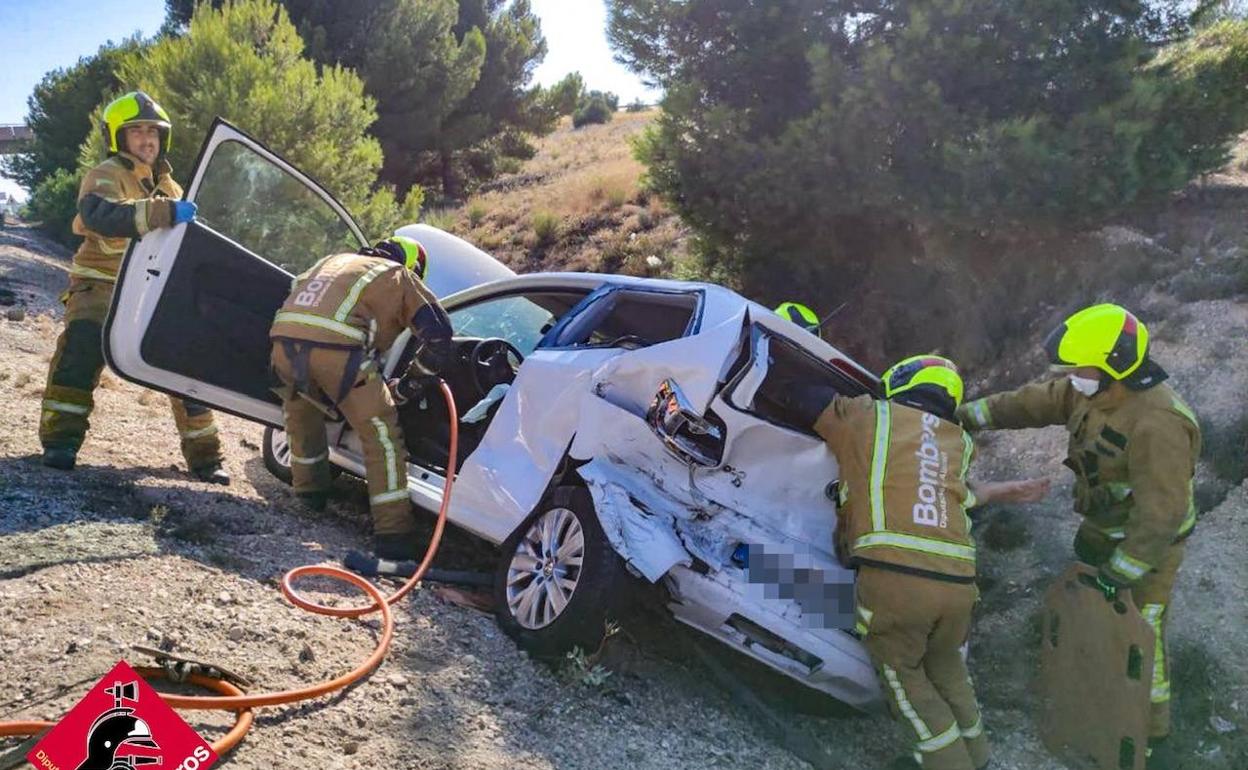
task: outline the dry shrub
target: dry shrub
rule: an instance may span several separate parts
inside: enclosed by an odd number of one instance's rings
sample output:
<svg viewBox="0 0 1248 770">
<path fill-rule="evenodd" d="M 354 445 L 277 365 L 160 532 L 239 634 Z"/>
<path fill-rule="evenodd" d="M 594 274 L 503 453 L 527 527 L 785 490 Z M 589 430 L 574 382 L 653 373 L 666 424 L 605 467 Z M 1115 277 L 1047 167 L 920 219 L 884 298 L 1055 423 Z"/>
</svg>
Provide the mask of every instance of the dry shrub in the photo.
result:
<svg viewBox="0 0 1248 770">
<path fill-rule="evenodd" d="M 561 223 L 559 217 L 551 211 L 536 211 L 531 217 L 531 226 L 538 245 L 548 245 L 554 242 L 558 237 Z"/>
</svg>

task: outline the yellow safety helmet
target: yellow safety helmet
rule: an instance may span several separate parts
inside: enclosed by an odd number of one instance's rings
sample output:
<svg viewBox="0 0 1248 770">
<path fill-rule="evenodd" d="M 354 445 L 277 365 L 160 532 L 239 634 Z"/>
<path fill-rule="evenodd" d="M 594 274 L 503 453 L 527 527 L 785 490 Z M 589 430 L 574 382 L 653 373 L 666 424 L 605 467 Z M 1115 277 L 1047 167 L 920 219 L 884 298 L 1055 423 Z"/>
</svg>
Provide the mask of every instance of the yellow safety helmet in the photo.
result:
<svg viewBox="0 0 1248 770">
<path fill-rule="evenodd" d="M 1049 335 L 1044 346 L 1050 361 L 1053 365 L 1065 368 L 1092 367 L 1098 368 L 1115 380 L 1123 380 L 1138 370 L 1147 358 L 1149 336 L 1146 326 L 1131 313 L 1119 305 L 1106 303 L 1089 307 L 1072 315 Z"/>
<path fill-rule="evenodd" d="M 784 302 L 775 308 L 775 313 L 781 317 L 794 323 L 815 334 L 819 334 L 820 328 L 820 320 L 815 312 L 803 304 L 795 302 Z"/>
<path fill-rule="evenodd" d="M 889 399 L 922 386 L 933 386 L 952 399 L 954 409 L 961 404 L 964 394 L 964 385 L 956 366 L 951 360 L 933 355 L 921 355 L 907 358 L 893 365 L 881 377 L 885 392 L 885 397 Z"/>
<path fill-rule="evenodd" d="M 415 273 L 422 281 L 426 277 L 428 265 L 428 255 L 426 249 L 416 240 L 408 237 L 395 235 L 380 241 L 375 245 L 375 249 L 394 261 L 404 265 L 407 269 Z"/>
<path fill-rule="evenodd" d="M 162 152 L 167 154 L 171 148 L 171 132 L 172 126 L 168 115 L 163 108 L 142 91 L 132 91 L 111 102 L 104 108 L 101 125 L 106 146 L 110 155 L 119 152 L 124 148 L 120 138 L 121 130 L 130 126 L 147 125 L 155 125 L 160 132 Z"/>
</svg>

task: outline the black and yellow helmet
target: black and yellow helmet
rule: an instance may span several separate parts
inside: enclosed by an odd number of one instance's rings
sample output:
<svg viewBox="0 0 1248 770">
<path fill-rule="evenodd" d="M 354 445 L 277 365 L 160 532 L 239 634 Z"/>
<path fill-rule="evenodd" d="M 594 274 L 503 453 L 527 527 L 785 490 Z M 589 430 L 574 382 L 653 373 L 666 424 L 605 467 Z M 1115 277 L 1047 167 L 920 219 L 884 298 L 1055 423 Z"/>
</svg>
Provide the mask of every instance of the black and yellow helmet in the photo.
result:
<svg viewBox="0 0 1248 770">
<path fill-rule="evenodd" d="M 163 108 L 142 91 L 132 91 L 110 102 L 104 109 L 101 124 L 106 147 L 111 155 L 120 152 L 123 146 L 120 137 L 121 130 L 127 127 L 141 125 L 155 125 L 160 132 L 162 153 L 168 153 L 171 148 L 171 123 L 168 115 Z"/>
<path fill-rule="evenodd" d="M 396 235 L 379 241 L 373 248 L 390 259 L 403 265 L 423 281 L 428 268 L 428 255 L 426 249 L 416 240 L 408 237 Z"/>
<path fill-rule="evenodd" d="M 1069 317 L 1048 336 L 1044 347 L 1052 365 L 1064 368 L 1095 367 L 1114 380 L 1124 380 L 1140 369 L 1147 359 L 1149 338 L 1148 329 L 1134 315 L 1119 305 L 1106 303 L 1088 307 Z"/>
<path fill-rule="evenodd" d="M 784 302 L 775 308 L 775 313 L 814 334 L 819 334 L 820 328 L 820 321 L 816 313 L 808 307 L 800 303 L 794 302 Z"/>
<path fill-rule="evenodd" d="M 961 403 L 964 395 L 964 385 L 956 366 L 953 362 L 946 358 L 934 355 L 921 355 L 907 358 L 895 364 L 886 371 L 881 378 L 886 398 L 892 398 L 922 388 L 952 401 L 952 408 L 956 409 Z"/>
</svg>

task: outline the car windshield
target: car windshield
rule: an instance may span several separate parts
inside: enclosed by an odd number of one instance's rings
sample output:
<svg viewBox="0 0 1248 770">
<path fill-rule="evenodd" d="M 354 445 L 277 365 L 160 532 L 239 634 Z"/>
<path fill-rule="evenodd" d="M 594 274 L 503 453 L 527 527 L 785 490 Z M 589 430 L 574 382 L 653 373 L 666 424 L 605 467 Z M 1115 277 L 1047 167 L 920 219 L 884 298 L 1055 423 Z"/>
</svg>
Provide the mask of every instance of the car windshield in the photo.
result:
<svg viewBox="0 0 1248 770">
<path fill-rule="evenodd" d="M 492 298 L 448 311 L 455 335 L 459 337 L 500 338 L 512 344 L 522 355 L 527 356 L 535 349 L 545 333 L 572 307 L 583 299 L 585 292 L 559 291 L 555 292 L 520 294 Z"/>
</svg>

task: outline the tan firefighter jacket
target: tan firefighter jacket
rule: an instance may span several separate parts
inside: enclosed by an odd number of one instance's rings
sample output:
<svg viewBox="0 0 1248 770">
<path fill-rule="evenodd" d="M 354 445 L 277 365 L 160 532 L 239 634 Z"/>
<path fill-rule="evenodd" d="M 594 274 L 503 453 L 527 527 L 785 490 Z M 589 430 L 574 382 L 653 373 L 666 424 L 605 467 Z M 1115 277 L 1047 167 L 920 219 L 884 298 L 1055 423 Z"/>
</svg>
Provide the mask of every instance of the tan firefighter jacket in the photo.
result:
<svg viewBox="0 0 1248 770">
<path fill-rule="evenodd" d="M 73 233 L 85 237 L 73 259 L 72 276 L 115 282 L 122 258 L 132 238 L 141 237 L 151 230 L 171 226 L 173 221 L 172 202 L 182 197 L 182 189 L 171 176 L 171 167 L 164 159 L 158 160 L 155 175 L 153 169 L 127 153 L 120 153 L 110 157 L 87 173 L 80 186 L 77 214 L 72 223 Z"/>
<path fill-rule="evenodd" d="M 1119 383 L 1089 399 L 1075 391 L 1066 376 L 971 402 L 959 409 L 959 416 L 969 429 L 1022 428 L 1065 425 L 1070 434 L 1066 464 L 1076 475 L 1075 510 L 1085 517 L 1084 528 L 1114 545 L 1105 565 L 1124 584 L 1134 583 L 1158 564 L 1171 544 L 1191 533 L 1197 519 L 1193 496 L 1193 478 L 1202 440 L 1196 415 L 1166 383 L 1136 392 Z"/>
<path fill-rule="evenodd" d="M 291 293 L 275 317 L 270 337 L 310 341 L 335 346 L 357 346 L 368 351 L 387 351 L 403 329 L 410 327 L 425 349 L 437 348 L 439 363 L 429 366 L 434 371 L 442 371 L 451 343 L 451 326 L 447 316 L 437 299 L 411 271 L 389 259 L 352 253 L 328 256 L 293 280 Z"/>
<path fill-rule="evenodd" d="M 920 410 L 897 403 L 862 396 L 851 398 L 837 397 L 820 415 L 814 427 L 837 457 L 841 473 L 836 552 L 851 565 L 866 564 L 963 582 L 974 581 L 976 553 L 966 511 L 977 503 L 965 480 L 974 451 L 971 437 L 957 425 Z"/>
</svg>

